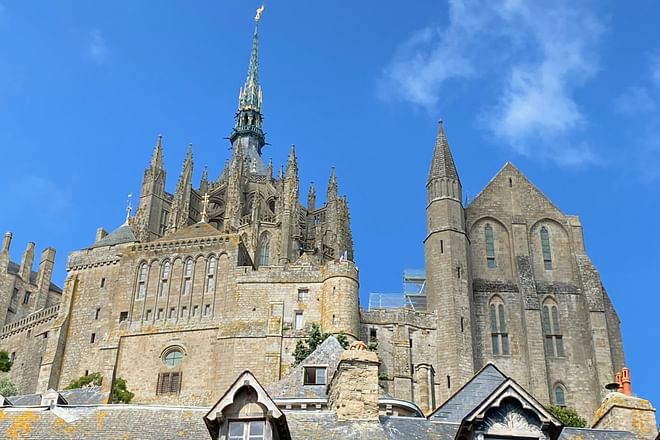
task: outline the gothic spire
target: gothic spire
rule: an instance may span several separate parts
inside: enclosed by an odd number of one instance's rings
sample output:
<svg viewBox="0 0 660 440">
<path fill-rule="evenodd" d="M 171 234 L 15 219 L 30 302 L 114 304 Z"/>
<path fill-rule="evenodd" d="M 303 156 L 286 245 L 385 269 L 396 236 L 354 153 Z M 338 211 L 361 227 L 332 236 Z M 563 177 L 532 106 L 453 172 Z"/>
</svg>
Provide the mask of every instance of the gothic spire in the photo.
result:
<svg viewBox="0 0 660 440">
<path fill-rule="evenodd" d="M 152 156 L 150 163 L 151 169 L 156 170 L 163 168 L 162 149 L 162 135 L 159 134 L 157 140 Z"/>
<path fill-rule="evenodd" d="M 440 120 L 438 124 L 438 130 L 436 138 L 434 150 L 427 182 L 439 178 L 449 178 L 460 182 L 454 162 L 445 134 L 442 120 Z"/>
<path fill-rule="evenodd" d="M 295 153 L 295 146 L 296 145 L 292 144 L 290 150 L 286 166 L 286 170 L 285 174 L 286 178 L 297 178 L 297 172 L 298 170 L 297 165 L 297 161 Z"/>
<path fill-rule="evenodd" d="M 335 169 L 336 168 L 332 167 L 327 188 L 327 201 L 336 200 L 337 198 L 337 182 L 336 178 Z"/>
<path fill-rule="evenodd" d="M 200 193 L 203 194 L 207 193 L 209 188 L 208 171 L 207 166 L 204 166 L 201 177 L 200 181 L 199 190 Z"/>
<path fill-rule="evenodd" d="M 310 182 L 309 191 L 308 189 L 307 208 L 308 212 L 311 212 L 315 210 L 315 204 L 316 196 L 314 184 L 313 182 Z"/>
<path fill-rule="evenodd" d="M 258 79 L 258 25 L 263 9 L 263 5 L 257 11 L 255 18 L 255 26 L 252 41 L 252 47 L 249 60 L 247 74 L 245 82 L 239 93 L 239 104 L 235 119 L 235 126 L 230 136 L 230 140 L 234 146 L 237 139 L 244 138 L 248 139 L 247 145 L 253 144 L 258 156 L 261 156 L 261 150 L 265 143 L 265 139 L 262 127 L 262 116 L 261 112 L 262 94 Z M 248 142 L 251 138 L 254 142 Z"/>
</svg>

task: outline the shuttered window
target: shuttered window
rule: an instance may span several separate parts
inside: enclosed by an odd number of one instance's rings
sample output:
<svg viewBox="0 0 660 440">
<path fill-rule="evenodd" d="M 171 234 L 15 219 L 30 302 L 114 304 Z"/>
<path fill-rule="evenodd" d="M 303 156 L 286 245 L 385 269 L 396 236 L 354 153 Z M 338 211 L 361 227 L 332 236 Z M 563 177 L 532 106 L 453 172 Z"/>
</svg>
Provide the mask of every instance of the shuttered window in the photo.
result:
<svg viewBox="0 0 660 440">
<path fill-rule="evenodd" d="M 181 378 L 182 374 L 179 370 L 179 372 L 169 372 L 159 373 L 158 377 L 157 388 L 156 392 L 158 395 L 171 394 L 179 394 L 181 387 Z"/>
</svg>

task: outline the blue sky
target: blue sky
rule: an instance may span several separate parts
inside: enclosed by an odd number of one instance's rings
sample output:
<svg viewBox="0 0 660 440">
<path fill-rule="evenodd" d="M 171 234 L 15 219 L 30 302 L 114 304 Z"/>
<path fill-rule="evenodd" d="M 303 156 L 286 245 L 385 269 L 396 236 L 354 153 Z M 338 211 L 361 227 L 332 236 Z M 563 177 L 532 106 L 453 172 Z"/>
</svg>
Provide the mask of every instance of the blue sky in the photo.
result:
<svg viewBox="0 0 660 440">
<path fill-rule="evenodd" d="M 323 195 L 331 166 L 336 166 L 340 192 L 348 195 L 363 304 L 369 292 L 399 292 L 403 268 L 423 267 L 424 187 L 438 118 L 442 117 L 467 197 L 475 195 L 508 159 L 513 162 L 564 212 L 581 216 L 588 253 L 597 266 L 621 318 L 626 355 L 636 393 L 660 405 L 660 380 L 656 371 L 655 341 L 660 332 L 660 300 L 655 273 L 660 262 L 658 185 L 660 181 L 660 30 L 656 27 L 660 8 L 655 2 L 576 1 L 528 2 L 512 0 L 416 1 L 414 9 L 407 2 L 312 2 L 297 0 L 267 4 L 261 24 L 261 78 L 268 145 L 263 155 L 284 164 L 290 143 L 296 144 L 303 197 L 311 180 Z M 55 281 L 63 282 L 66 253 L 92 243 L 97 226 L 113 229 L 123 222 L 127 193 L 138 194 L 142 175 L 159 132 L 163 134 L 169 188 L 172 192 L 188 142 L 193 142 L 196 181 L 207 164 L 211 178 L 217 176 L 229 154 L 227 139 L 247 66 L 254 12 L 259 2 L 191 2 L 119 1 L 104 3 L 79 1 L 39 2 L 0 0 L 0 173 L 4 182 L 0 229 L 13 231 L 12 257 L 18 261 L 27 241 L 58 249 Z"/>
</svg>

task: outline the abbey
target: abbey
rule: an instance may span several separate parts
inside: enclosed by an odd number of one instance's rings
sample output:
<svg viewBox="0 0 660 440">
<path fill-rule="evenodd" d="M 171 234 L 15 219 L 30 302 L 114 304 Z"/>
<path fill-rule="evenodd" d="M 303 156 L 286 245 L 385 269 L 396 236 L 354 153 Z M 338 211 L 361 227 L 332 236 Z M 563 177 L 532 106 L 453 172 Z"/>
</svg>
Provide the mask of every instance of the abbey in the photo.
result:
<svg viewBox="0 0 660 440">
<path fill-rule="evenodd" d="M 16 366 L 9 373 L 22 394 L 61 388 L 87 373 L 100 372 L 106 386 L 121 376 L 139 403 L 210 405 L 217 401 L 217 389 L 228 389 L 246 368 L 264 386 L 277 383 L 292 370 L 295 346 L 315 323 L 324 331 L 377 344 L 379 387 L 390 397 L 413 402 L 428 415 L 491 363 L 542 402 L 573 406 L 587 418 L 598 408 L 615 373 L 625 367 L 618 317 L 585 250 L 579 217 L 563 214 L 521 172 L 508 162 L 467 207 L 462 202 L 461 183 L 443 125 L 439 123 L 426 186 L 427 233 L 424 243 L 427 310 L 395 309 L 361 310 L 358 297 L 359 276 L 354 260 L 347 199 L 339 194 L 335 171 L 331 171 L 323 203 L 318 202 L 315 187 L 308 188 L 306 204 L 301 204 L 296 151 L 292 145 L 286 165 L 274 174 L 273 165 L 261 160 L 264 143 L 262 93 L 258 78 L 258 30 L 255 26 L 246 81 L 240 92 L 228 163 L 211 171 L 220 177 L 211 180 L 205 168 L 200 182 L 194 184 L 192 147 L 187 152 L 173 193 L 167 193 L 162 140 L 159 136 L 144 173 L 137 212 L 111 233 L 98 229 L 95 242 L 69 255 L 64 289 L 49 285 L 54 251 L 46 250 L 36 278 L 31 271 L 31 257 L 18 267 L 8 259 L 9 235 L 0 258 L 1 348 L 11 353 Z M 323 384 L 331 378 L 318 376 L 308 379 Z"/>
</svg>

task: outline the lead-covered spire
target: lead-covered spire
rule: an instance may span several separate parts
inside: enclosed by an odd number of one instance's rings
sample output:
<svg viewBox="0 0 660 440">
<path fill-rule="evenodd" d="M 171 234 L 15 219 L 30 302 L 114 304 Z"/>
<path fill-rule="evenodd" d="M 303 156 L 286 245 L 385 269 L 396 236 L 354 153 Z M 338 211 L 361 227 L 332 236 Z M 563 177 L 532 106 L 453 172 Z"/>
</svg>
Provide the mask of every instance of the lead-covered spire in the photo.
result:
<svg viewBox="0 0 660 440">
<path fill-rule="evenodd" d="M 254 142 L 247 142 L 254 145 L 257 155 L 260 156 L 262 147 L 265 143 L 265 139 L 262 127 L 262 116 L 261 112 L 262 92 L 258 79 L 258 26 L 260 18 L 264 8 L 262 5 L 257 11 L 255 18 L 255 27 L 252 40 L 252 46 L 245 83 L 240 89 L 238 109 L 234 128 L 230 136 L 230 139 L 233 145 L 239 138 L 252 138 Z"/>
<path fill-rule="evenodd" d="M 440 120 L 438 124 L 438 128 L 432 160 L 427 181 L 430 181 L 435 178 L 446 178 L 459 180 L 458 175 L 449 146 L 445 134 L 442 120 Z"/>
</svg>

